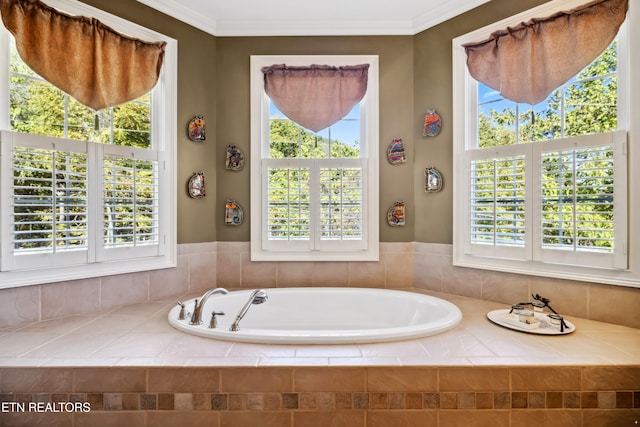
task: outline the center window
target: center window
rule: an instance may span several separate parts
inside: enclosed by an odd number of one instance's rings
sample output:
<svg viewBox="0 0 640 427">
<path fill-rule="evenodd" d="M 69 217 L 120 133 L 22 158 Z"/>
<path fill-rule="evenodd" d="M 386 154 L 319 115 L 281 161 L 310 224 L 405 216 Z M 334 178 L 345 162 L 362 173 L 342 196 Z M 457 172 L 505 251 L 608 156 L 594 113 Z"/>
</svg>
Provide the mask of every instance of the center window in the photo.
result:
<svg viewBox="0 0 640 427">
<path fill-rule="evenodd" d="M 378 79 L 377 56 L 324 57 L 292 56 L 287 57 L 255 56 L 251 58 L 252 85 L 251 240 L 253 260 L 376 260 L 378 256 L 377 194 L 378 98 Z"/>
</svg>

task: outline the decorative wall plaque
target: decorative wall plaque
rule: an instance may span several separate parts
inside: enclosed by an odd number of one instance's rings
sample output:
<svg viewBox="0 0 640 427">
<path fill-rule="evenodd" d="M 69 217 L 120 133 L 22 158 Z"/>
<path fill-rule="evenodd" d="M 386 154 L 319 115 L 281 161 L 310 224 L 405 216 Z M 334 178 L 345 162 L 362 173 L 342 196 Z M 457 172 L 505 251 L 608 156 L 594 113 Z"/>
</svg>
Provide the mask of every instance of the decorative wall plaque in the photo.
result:
<svg viewBox="0 0 640 427">
<path fill-rule="evenodd" d="M 442 190 L 443 184 L 443 179 L 442 175 L 436 168 L 432 167 L 427 167 L 425 170 L 425 191 L 430 192 L 437 192 Z"/>
<path fill-rule="evenodd" d="M 205 122 L 203 116 L 195 116 L 188 124 L 188 135 L 191 140 L 195 142 L 201 142 L 205 141 Z"/>
<path fill-rule="evenodd" d="M 442 123 L 441 116 L 437 113 L 435 109 L 428 109 L 426 113 L 423 128 L 423 136 L 430 136 L 428 137 L 436 136 L 441 131 Z"/>
<path fill-rule="evenodd" d="M 225 204 L 225 224 L 234 226 L 241 225 L 243 221 L 243 211 L 239 204 L 234 200 L 230 200 L 228 199 Z"/>
<path fill-rule="evenodd" d="M 406 207 L 405 203 L 401 201 L 397 201 L 388 209 L 387 216 L 387 221 L 390 226 L 405 226 L 405 213 Z"/>
<path fill-rule="evenodd" d="M 242 169 L 244 165 L 244 157 L 241 151 L 234 145 L 228 145 L 226 153 L 225 167 L 227 170 L 238 171 Z"/>
<path fill-rule="evenodd" d="M 205 178 L 203 172 L 195 172 L 189 180 L 187 187 L 189 196 L 197 199 L 205 197 Z"/>
<path fill-rule="evenodd" d="M 388 147 L 387 152 L 387 156 L 390 163 L 393 164 L 406 163 L 406 157 L 404 145 L 402 139 L 398 138 L 399 139 L 394 139 Z"/>
</svg>

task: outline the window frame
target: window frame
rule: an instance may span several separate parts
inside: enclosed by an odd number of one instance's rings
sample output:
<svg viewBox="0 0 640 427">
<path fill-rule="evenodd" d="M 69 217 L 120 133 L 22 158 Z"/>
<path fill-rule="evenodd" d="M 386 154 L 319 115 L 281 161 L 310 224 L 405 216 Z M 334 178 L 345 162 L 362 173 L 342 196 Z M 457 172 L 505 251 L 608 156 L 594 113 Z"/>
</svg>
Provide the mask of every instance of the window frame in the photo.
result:
<svg viewBox="0 0 640 427">
<path fill-rule="evenodd" d="M 622 155 L 628 171 L 624 185 L 619 190 L 626 198 L 621 204 L 627 215 L 622 231 L 626 240 L 622 250 L 628 262 L 628 268 L 606 268 L 574 265 L 570 263 L 546 262 L 540 258 L 540 250 L 533 247 L 527 260 L 518 260 L 491 256 L 490 254 L 470 254 L 468 250 L 469 222 L 468 198 L 470 189 L 470 175 L 466 164 L 470 152 L 474 150 L 474 139 L 477 134 L 478 121 L 477 110 L 477 82 L 470 77 L 466 65 L 466 54 L 462 44 L 484 39 L 493 32 L 537 17 L 548 16 L 561 10 L 568 10 L 583 4 L 583 0 L 561 0 L 550 2 L 458 37 L 452 41 L 453 61 L 453 153 L 454 187 L 453 264 L 459 266 L 537 276 L 568 279 L 636 287 L 640 287 L 640 258 L 638 253 L 632 250 L 633 236 L 638 236 L 639 223 L 636 218 L 640 209 L 634 193 L 637 189 L 638 172 L 631 166 L 637 162 L 632 150 L 627 150 L 627 145 L 631 144 L 633 123 L 629 119 L 632 115 L 633 110 L 638 111 L 640 104 L 632 95 L 633 84 L 630 80 L 631 67 L 638 64 L 638 57 L 632 54 L 638 43 L 631 35 L 634 21 L 638 21 L 638 14 L 631 4 L 625 22 L 620 29 L 618 39 L 618 129 L 624 133 L 617 155 Z M 497 152 L 518 151 L 527 143 L 498 148 Z M 530 179 L 527 191 L 539 192 L 540 184 Z M 597 138 L 588 135 L 587 139 Z M 536 167 L 537 161 L 530 165 Z M 616 202 L 620 195 L 617 191 Z M 568 137 L 562 141 L 571 141 Z M 536 221 L 533 217 L 527 221 Z M 558 140 L 548 142 L 555 144 Z M 547 151 L 542 144 L 542 150 Z"/>
<path fill-rule="evenodd" d="M 0 289 L 21 286 L 79 279 L 175 267 L 177 262 L 176 192 L 177 108 L 177 40 L 88 5 L 67 0 L 48 0 L 47 5 L 71 15 L 90 16 L 122 33 L 151 42 L 164 41 L 166 45 L 163 65 L 157 85 L 152 90 L 151 102 L 152 114 L 151 145 L 158 163 L 158 213 L 160 220 L 157 251 L 151 256 L 144 250 L 135 257 L 107 255 L 109 249 L 100 249 L 96 260 L 95 252 L 89 256 L 90 262 L 74 265 L 62 265 L 33 269 L 9 270 L 0 272 Z M 0 129 L 5 139 L 30 141 L 70 141 L 65 139 L 17 133 L 10 130 L 9 103 L 10 78 L 9 65 L 10 58 L 9 45 L 9 32 L 0 25 L 0 99 L 7 100 L 0 103 Z M 8 209 L 3 209 L 0 218 L 0 255 L 5 259 L 12 256 L 11 237 L 13 233 Z M 104 237 L 100 234 L 103 211 L 93 213 L 93 219 L 99 223 L 89 226 L 93 233 L 92 239 L 100 248 Z M 0 206 L 10 206 L 14 194 L 5 189 L 0 189 Z M 96 169 L 88 171 L 92 180 L 97 181 L 96 173 L 102 174 L 102 164 L 88 166 Z M 11 169 L 3 166 L 2 171 L 4 182 L 11 181 Z M 7 149 L 3 149 L 0 162 L 10 162 L 10 157 Z M 102 199 L 101 194 L 89 194 L 89 199 Z M 123 147 L 130 153 L 137 150 L 120 146 L 116 151 Z M 102 152 L 105 147 L 88 149 Z M 79 144 L 97 145 L 78 140 Z M 107 152 L 114 151 L 108 147 Z"/>
<path fill-rule="evenodd" d="M 378 159 L 379 123 L 378 55 L 252 55 L 250 64 L 251 106 L 251 261 L 375 261 L 379 260 L 378 198 L 379 180 L 378 175 L 379 163 Z M 369 63 L 367 92 L 360 104 L 360 159 L 269 159 L 269 99 L 264 90 L 264 78 L 261 68 L 282 62 L 288 65 L 303 66 L 314 64 L 325 64 L 335 66 Z M 305 164 L 314 164 L 317 169 L 331 163 L 343 163 L 345 167 L 358 165 L 364 169 L 363 202 L 363 243 L 355 245 L 348 241 L 325 242 L 319 247 L 313 247 L 293 241 L 289 248 L 282 244 L 279 248 L 265 243 L 266 228 L 263 222 L 266 215 L 266 205 L 263 193 L 268 189 L 264 180 L 269 165 L 288 163 L 294 167 L 296 163 Z"/>
</svg>

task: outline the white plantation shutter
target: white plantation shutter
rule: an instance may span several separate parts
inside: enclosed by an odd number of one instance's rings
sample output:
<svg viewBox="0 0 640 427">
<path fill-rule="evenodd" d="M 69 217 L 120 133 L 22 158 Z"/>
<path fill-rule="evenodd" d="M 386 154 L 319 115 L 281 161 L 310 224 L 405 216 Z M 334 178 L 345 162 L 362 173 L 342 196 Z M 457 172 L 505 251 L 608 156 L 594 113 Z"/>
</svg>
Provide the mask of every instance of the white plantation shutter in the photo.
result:
<svg viewBox="0 0 640 427">
<path fill-rule="evenodd" d="M 364 246 L 363 242 L 365 238 L 364 225 L 363 195 L 365 186 L 364 168 L 360 159 L 297 159 L 293 160 L 272 159 L 264 160 L 265 174 L 264 180 L 267 190 L 264 209 L 267 213 L 265 220 L 263 247 L 273 249 L 325 249 L 339 246 L 343 249 L 358 249 Z M 345 167 L 344 163 L 358 165 Z"/>
<path fill-rule="evenodd" d="M 78 266 L 101 261 L 120 259 L 124 260 L 161 255 L 159 173 L 158 152 L 150 150 L 2 131 L 0 138 L 2 157 L 11 160 L 3 164 L 0 182 L 3 205 L 10 207 L 0 212 L 0 222 L 2 226 L 1 271 L 38 269 L 49 267 Z"/>
<path fill-rule="evenodd" d="M 525 223 L 527 214 L 526 201 L 526 182 L 525 155 L 520 155 L 472 160 L 470 171 L 470 239 L 469 252 L 481 255 L 505 256 L 511 258 L 523 258 L 527 236 Z"/>
<path fill-rule="evenodd" d="M 467 152 L 469 192 L 467 201 L 468 215 L 465 249 L 466 254 L 506 259 L 533 260 L 548 263 L 611 268 L 627 268 L 627 258 L 625 253 L 627 204 L 626 197 L 616 197 L 627 193 L 626 131 L 618 131 L 570 138 Z"/>
<path fill-rule="evenodd" d="M 267 177 L 267 194 L 266 241 L 291 241 L 310 242 L 310 208 L 310 169 L 306 167 L 266 167 Z M 298 246 L 303 245 L 298 242 Z"/>
<path fill-rule="evenodd" d="M 102 210 L 103 216 L 102 229 L 103 243 L 99 258 L 118 259 L 129 257 L 133 252 L 149 256 L 158 254 L 159 230 L 158 165 L 157 154 L 150 150 L 136 149 L 114 146 L 103 146 L 104 153 L 102 160 Z"/>
<path fill-rule="evenodd" d="M 601 147 L 544 153 L 541 159 L 542 174 L 542 248 L 548 248 L 594 251 L 612 253 L 614 244 L 614 209 L 613 146 L 603 146 Z"/>
<path fill-rule="evenodd" d="M 320 230 L 319 237 L 321 241 L 341 241 L 345 246 L 346 242 L 363 241 L 364 236 L 363 223 L 363 209 L 364 173 L 362 167 L 328 167 L 319 169 L 320 179 L 320 205 L 319 222 Z"/>
<path fill-rule="evenodd" d="M 625 252 L 627 213 L 626 190 L 627 162 L 625 153 L 626 139 L 625 131 L 574 138 L 549 146 L 541 145 L 538 159 L 540 172 L 539 193 L 540 200 L 538 245 L 535 252 L 535 258 L 547 262 L 590 265 L 594 267 L 627 268 L 627 258 Z"/>
<path fill-rule="evenodd" d="M 525 235 L 524 221 L 526 212 L 524 195 L 525 185 L 524 156 L 509 158 L 498 158 L 472 162 L 473 173 L 471 186 L 472 196 L 472 242 L 481 244 L 485 243 L 493 245 L 508 245 L 523 246 Z"/>
<path fill-rule="evenodd" d="M 23 142 L 10 145 L 12 177 L 10 188 L 13 198 L 10 223 L 12 228 L 11 239 L 11 246 L 14 256 L 12 268 L 28 268 L 35 264 L 43 266 L 84 263 L 87 259 L 88 237 L 88 170 L 87 145 L 83 143 L 71 144 L 67 141 L 54 141 L 48 139 L 42 144 L 30 144 Z M 2 264 L 11 265 L 8 261 Z"/>
</svg>

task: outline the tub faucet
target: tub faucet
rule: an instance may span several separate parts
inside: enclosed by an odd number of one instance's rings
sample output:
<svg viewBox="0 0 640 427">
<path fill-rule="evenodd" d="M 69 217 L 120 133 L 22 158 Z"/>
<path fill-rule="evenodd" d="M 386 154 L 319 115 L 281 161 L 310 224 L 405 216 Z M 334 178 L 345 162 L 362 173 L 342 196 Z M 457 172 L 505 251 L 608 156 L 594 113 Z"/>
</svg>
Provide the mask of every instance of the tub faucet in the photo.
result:
<svg viewBox="0 0 640 427">
<path fill-rule="evenodd" d="M 202 296 L 200 299 L 196 299 L 195 302 L 194 310 L 191 316 L 190 325 L 199 325 L 203 323 L 202 318 L 202 310 L 206 302 L 211 295 L 216 294 L 226 294 L 229 292 L 224 288 L 212 288 L 204 294 Z"/>
<path fill-rule="evenodd" d="M 252 304 L 260 304 L 266 301 L 268 298 L 267 291 L 260 289 L 252 292 L 249 299 L 242 308 L 238 314 L 235 321 L 230 328 L 230 331 L 239 331 L 239 323 L 245 315 L 249 309 Z"/>
</svg>

